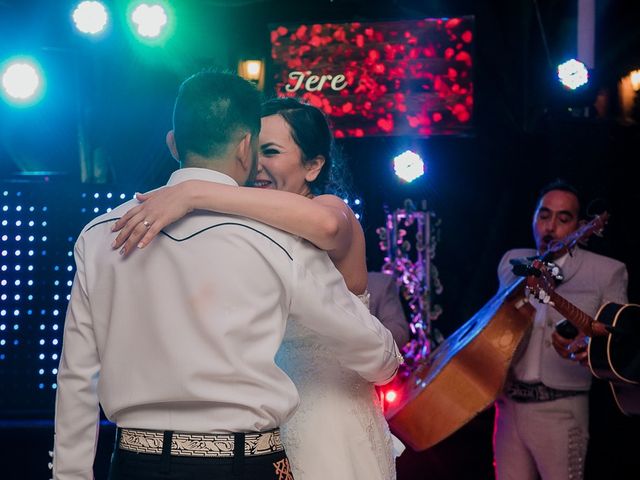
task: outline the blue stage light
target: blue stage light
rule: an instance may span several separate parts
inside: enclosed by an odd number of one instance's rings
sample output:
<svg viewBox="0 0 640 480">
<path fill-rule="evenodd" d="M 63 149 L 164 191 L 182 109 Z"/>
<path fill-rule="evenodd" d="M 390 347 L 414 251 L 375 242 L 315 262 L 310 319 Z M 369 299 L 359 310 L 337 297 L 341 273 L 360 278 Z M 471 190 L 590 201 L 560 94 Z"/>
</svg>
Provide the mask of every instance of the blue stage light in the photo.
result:
<svg viewBox="0 0 640 480">
<path fill-rule="evenodd" d="M 82 192 L 78 192 L 72 201 L 52 201 L 38 189 L 20 192 L 12 188 L 0 189 L 0 222 L 3 227 L 0 237 L 0 298 L 1 302 L 0 319 L 5 322 L 0 325 L 0 353 L 9 345 L 19 354 L 8 356 L 2 363 L 4 370 L 0 368 L 0 380 L 4 379 L 3 375 L 20 374 L 26 378 L 37 379 L 28 383 L 37 390 L 40 382 L 44 385 L 40 391 L 51 390 L 55 384 L 55 371 L 57 367 L 62 339 L 62 328 L 75 270 L 72 247 L 76 239 L 76 227 L 80 227 L 91 218 L 94 206 L 100 213 L 114 206 L 118 199 L 131 198 L 130 194 L 96 189 L 81 197 Z M 86 205 L 92 203 L 75 227 L 61 228 L 58 222 L 48 222 L 49 218 L 63 218 L 73 210 L 77 215 L 76 198 Z M 37 367 L 24 361 L 27 354 L 39 360 Z M 20 264 L 19 259 L 28 256 L 31 264 Z M 36 256 L 39 262 L 37 269 L 32 259 Z M 34 281 L 35 272 L 38 272 L 38 282 Z M 27 249 L 21 242 L 29 243 Z"/>
<path fill-rule="evenodd" d="M 95 1 L 81 1 L 73 12 L 72 17 L 76 27 L 81 32 L 87 34 L 95 35 L 103 32 L 107 24 L 109 17 L 108 13 L 105 7 L 101 2 Z"/>
<path fill-rule="evenodd" d="M 15 105 L 30 105 L 39 100 L 43 91 L 44 80 L 40 69 L 35 62 L 29 59 L 17 59 L 6 62 L 0 70 L 0 80 L 2 87 L 2 94 L 6 101 Z"/>
</svg>

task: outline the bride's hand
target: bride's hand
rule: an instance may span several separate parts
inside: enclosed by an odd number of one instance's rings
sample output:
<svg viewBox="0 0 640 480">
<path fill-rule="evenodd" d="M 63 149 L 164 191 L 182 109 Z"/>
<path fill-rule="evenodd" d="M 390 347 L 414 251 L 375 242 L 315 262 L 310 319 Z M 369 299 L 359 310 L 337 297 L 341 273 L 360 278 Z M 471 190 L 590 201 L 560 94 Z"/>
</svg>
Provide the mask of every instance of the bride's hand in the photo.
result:
<svg viewBox="0 0 640 480">
<path fill-rule="evenodd" d="M 114 249 L 121 248 L 120 255 L 126 255 L 138 248 L 144 248 L 157 236 L 164 227 L 178 220 L 194 209 L 189 204 L 188 188 L 183 184 L 172 185 L 144 194 L 136 193 L 136 199 L 141 203 L 127 211 L 113 226 L 111 230 L 119 232 L 112 245 Z"/>
</svg>

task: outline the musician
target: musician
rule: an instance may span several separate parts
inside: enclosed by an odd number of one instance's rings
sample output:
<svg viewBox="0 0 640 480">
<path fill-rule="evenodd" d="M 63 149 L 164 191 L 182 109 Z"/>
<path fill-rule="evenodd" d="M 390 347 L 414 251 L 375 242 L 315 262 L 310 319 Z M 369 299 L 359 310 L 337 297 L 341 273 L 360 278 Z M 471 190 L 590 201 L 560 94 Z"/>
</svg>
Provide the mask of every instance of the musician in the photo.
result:
<svg viewBox="0 0 640 480">
<path fill-rule="evenodd" d="M 402 306 L 397 285 L 393 276 L 381 272 L 373 271 L 369 271 L 367 275 L 368 279 L 367 289 L 370 295 L 370 311 L 391 333 L 398 346 L 402 347 L 410 340 L 410 328 Z"/>
<path fill-rule="evenodd" d="M 498 480 L 557 479 L 583 479 L 589 427 L 588 394 L 591 383 L 591 373 L 576 362 L 558 355 L 552 345 L 552 336 L 556 323 L 563 319 L 550 305 L 532 301 L 536 311 L 530 335 L 524 339 L 514 360 L 502 395 L 497 399 L 494 434 L 494 460 L 496 476 Z M 576 247 L 572 252 L 563 254 L 553 260 L 561 268 L 564 278 L 555 291 L 593 318 L 599 308 L 606 301 L 627 303 L 627 270 L 623 263 Z M 562 239 L 580 227 L 580 204 L 577 190 L 565 181 L 557 180 L 543 187 L 538 198 L 532 224 L 536 249 L 517 249 L 508 251 L 499 263 L 498 272 L 501 290 L 516 280 L 510 260 L 542 254 L 555 242 Z"/>
</svg>

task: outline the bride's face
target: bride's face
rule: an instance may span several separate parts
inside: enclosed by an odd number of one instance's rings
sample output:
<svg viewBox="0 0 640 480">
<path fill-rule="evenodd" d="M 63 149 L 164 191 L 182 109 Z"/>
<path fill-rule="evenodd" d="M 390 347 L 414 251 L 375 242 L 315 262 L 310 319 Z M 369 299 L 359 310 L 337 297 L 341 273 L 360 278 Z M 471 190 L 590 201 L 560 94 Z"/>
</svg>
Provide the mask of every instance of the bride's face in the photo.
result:
<svg viewBox="0 0 640 480">
<path fill-rule="evenodd" d="M 302 162 L 303 155 L 301 150 L 294 140 L 289 125 L 283 117 L 277 114 L 261 118 L 260 144 L 257 175 L 254 185 L 259 188 L 275 189 L 303 195 L 309 195 L 310 191 L 308 184 L 311 175 L 309 170 Z"/>
</svg>

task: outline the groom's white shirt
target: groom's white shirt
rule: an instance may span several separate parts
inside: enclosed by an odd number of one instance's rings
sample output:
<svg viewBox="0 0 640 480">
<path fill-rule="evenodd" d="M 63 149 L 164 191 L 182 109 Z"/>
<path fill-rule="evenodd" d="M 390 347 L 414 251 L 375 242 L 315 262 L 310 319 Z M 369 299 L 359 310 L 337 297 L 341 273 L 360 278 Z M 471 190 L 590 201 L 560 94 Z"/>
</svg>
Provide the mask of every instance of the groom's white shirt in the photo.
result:
<svg viewBox="0 0 640 480">
<path fill-rule="evenodd" d="M 282 339 L 287 319 L 298 321 L 324 336 L 336 349 L 340 362 L 372 382 L 384 383 L 392 378 L 398 366 L 398 351 L 391 335 L 353 294 L 348 292 L 342 277 L 325 254 L 304 240 L 258 222 L 239 217 L 196 211 L 170 226 L 147 247 L 125 259 L 111 249 L 113 222 L 138 202 L 131 201 L 93 220 L 84 228 L 75 245 L 76 274 L 66 318 L 62 353 L 58 376 L 54 470 L 54 479 L 93 479 L 92 467 L 96 446 L 100 403 L 107 417 L 121 427 L 200 432 L 266 431 L 282 424 L 293 414 L 299 400 L 295 386 L 273 361 Z M 168 184 L 194 179 L 237 185 L 230 177 L 214 171 L 192 168 L 175 171 Z"/>
</svg>

